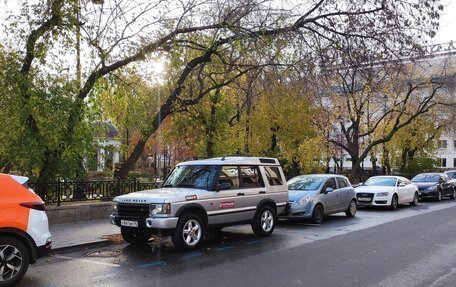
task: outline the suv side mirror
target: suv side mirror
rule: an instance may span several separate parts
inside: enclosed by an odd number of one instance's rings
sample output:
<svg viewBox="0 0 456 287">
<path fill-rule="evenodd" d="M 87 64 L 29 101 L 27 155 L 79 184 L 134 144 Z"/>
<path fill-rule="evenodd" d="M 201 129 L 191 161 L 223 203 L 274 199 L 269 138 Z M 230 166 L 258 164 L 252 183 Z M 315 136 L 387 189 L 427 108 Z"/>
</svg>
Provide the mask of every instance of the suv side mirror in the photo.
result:
<svg viewBox="0 0 456 287">
<path fill-rule="evenodd" d="M 220 184 L 218 189 L 219 191 L 222 190 L 227 190 L 231 189 L 231 187 L 230 183 L 226 182 L 224 182 Z"/>
<path fill-rule="evenodd" d="M 331 187 L 325 187 L 324 192 L 325 194 L 331 192 L 335 190 Z"/>
</svg>

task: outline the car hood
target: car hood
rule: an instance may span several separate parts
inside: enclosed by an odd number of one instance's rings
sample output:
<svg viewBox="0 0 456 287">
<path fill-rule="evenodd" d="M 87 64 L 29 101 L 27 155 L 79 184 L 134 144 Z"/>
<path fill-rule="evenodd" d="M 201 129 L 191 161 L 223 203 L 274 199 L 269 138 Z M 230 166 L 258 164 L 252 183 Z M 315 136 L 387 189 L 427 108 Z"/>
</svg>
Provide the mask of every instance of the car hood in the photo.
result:
<svg viewBox="0 0 456 287">
<path fill-rule="evenodd" d="M 209 192 L 206 190 L 190 188 L 158 188 L 160 189 L 147 190 L 135 192 L 120 196 L 115 197 L 114 201 L 121 203 L 166 203 L 173 202 L 186 201 L 188 196 L 192 196 L 196 195 L 198 198 L 198 195 L 206 194 Z"/>
<path fill-rule="evenodd" d="M 355 188 L 355 192 L 357 193 L 361 193 L 365 192 L 372 193 L 382 192 L 391 191 L 396 189 L 396 187 L 388 186 L 360 186 Z"/>
<path fill-rule="evenodd" d="M 305 196 L 310 196 L 314 194 L 318 190 L 289 190 L 289 201 L 296 201 Z"/>
<path fill-rule="evenodd" d="M 411 182 L 414 184 L 419 188 L 421 189 L 422 188 L 426 188 L 437 185 L 439 184 L 436 182 Z"/>
</svg>

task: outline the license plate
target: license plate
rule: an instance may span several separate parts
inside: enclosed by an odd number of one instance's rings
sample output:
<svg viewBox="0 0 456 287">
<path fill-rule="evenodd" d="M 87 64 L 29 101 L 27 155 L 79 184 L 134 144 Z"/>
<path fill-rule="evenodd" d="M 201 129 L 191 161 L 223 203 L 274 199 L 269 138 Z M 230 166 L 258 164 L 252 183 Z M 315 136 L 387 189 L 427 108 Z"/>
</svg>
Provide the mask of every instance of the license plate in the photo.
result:
<svg viewBox="0 0 456 287">
<path fill-rule="evenodd" d="M 371 201 L 371 199 L 370 198 L 366 198 L 360 197 L 359 196 L 358 201 Z"/>
<path fill-rule="evenodd" d="M 125 220 L 121 220 L 121 226 L 132 227 L 138 227 L 138 222 L 136 221 Z"/>
</svg>

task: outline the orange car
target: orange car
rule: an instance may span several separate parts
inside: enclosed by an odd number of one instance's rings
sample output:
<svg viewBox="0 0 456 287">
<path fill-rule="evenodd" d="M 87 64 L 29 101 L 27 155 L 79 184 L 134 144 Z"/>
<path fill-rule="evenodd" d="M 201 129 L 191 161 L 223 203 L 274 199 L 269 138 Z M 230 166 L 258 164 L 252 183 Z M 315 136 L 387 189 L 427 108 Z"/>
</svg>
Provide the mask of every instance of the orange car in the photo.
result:
<svg viewBox="0 0 456 287">
<path fill-rule="evenodd" d="M 27 271 L 29 264 L 35 263 L 38 258 L 47 254 L 51 247 L 51 237 L 48 225 L 48 220 L 45 210 L 45 205 L 41 198 L 28 188 L 27 184 L 28 178 L 24 177 L 5 174 L 0 174 L 0 287 L 13 285 L 20 281 Z"/>
</svg>

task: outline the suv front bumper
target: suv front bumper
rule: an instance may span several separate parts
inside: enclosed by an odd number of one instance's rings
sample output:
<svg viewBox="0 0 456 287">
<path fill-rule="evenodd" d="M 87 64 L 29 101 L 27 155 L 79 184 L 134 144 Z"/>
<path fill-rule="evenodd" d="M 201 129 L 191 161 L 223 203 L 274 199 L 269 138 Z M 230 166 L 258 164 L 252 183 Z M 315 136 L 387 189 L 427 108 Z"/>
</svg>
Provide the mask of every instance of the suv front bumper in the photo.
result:
<svg viewBox="0 0 456 287">
<path fill-rule="evenodd" d="M 177 217 L 157 217 L 139 218 L 135 218 L 121 217 L 117 215 L 110 215 L 111 224 L 121 227 L 121 220 L 125 220 L 136 221 L 138 222 L 138 228 L 163 229 L 175 229 L 179 218 Z"/>
</svg>

